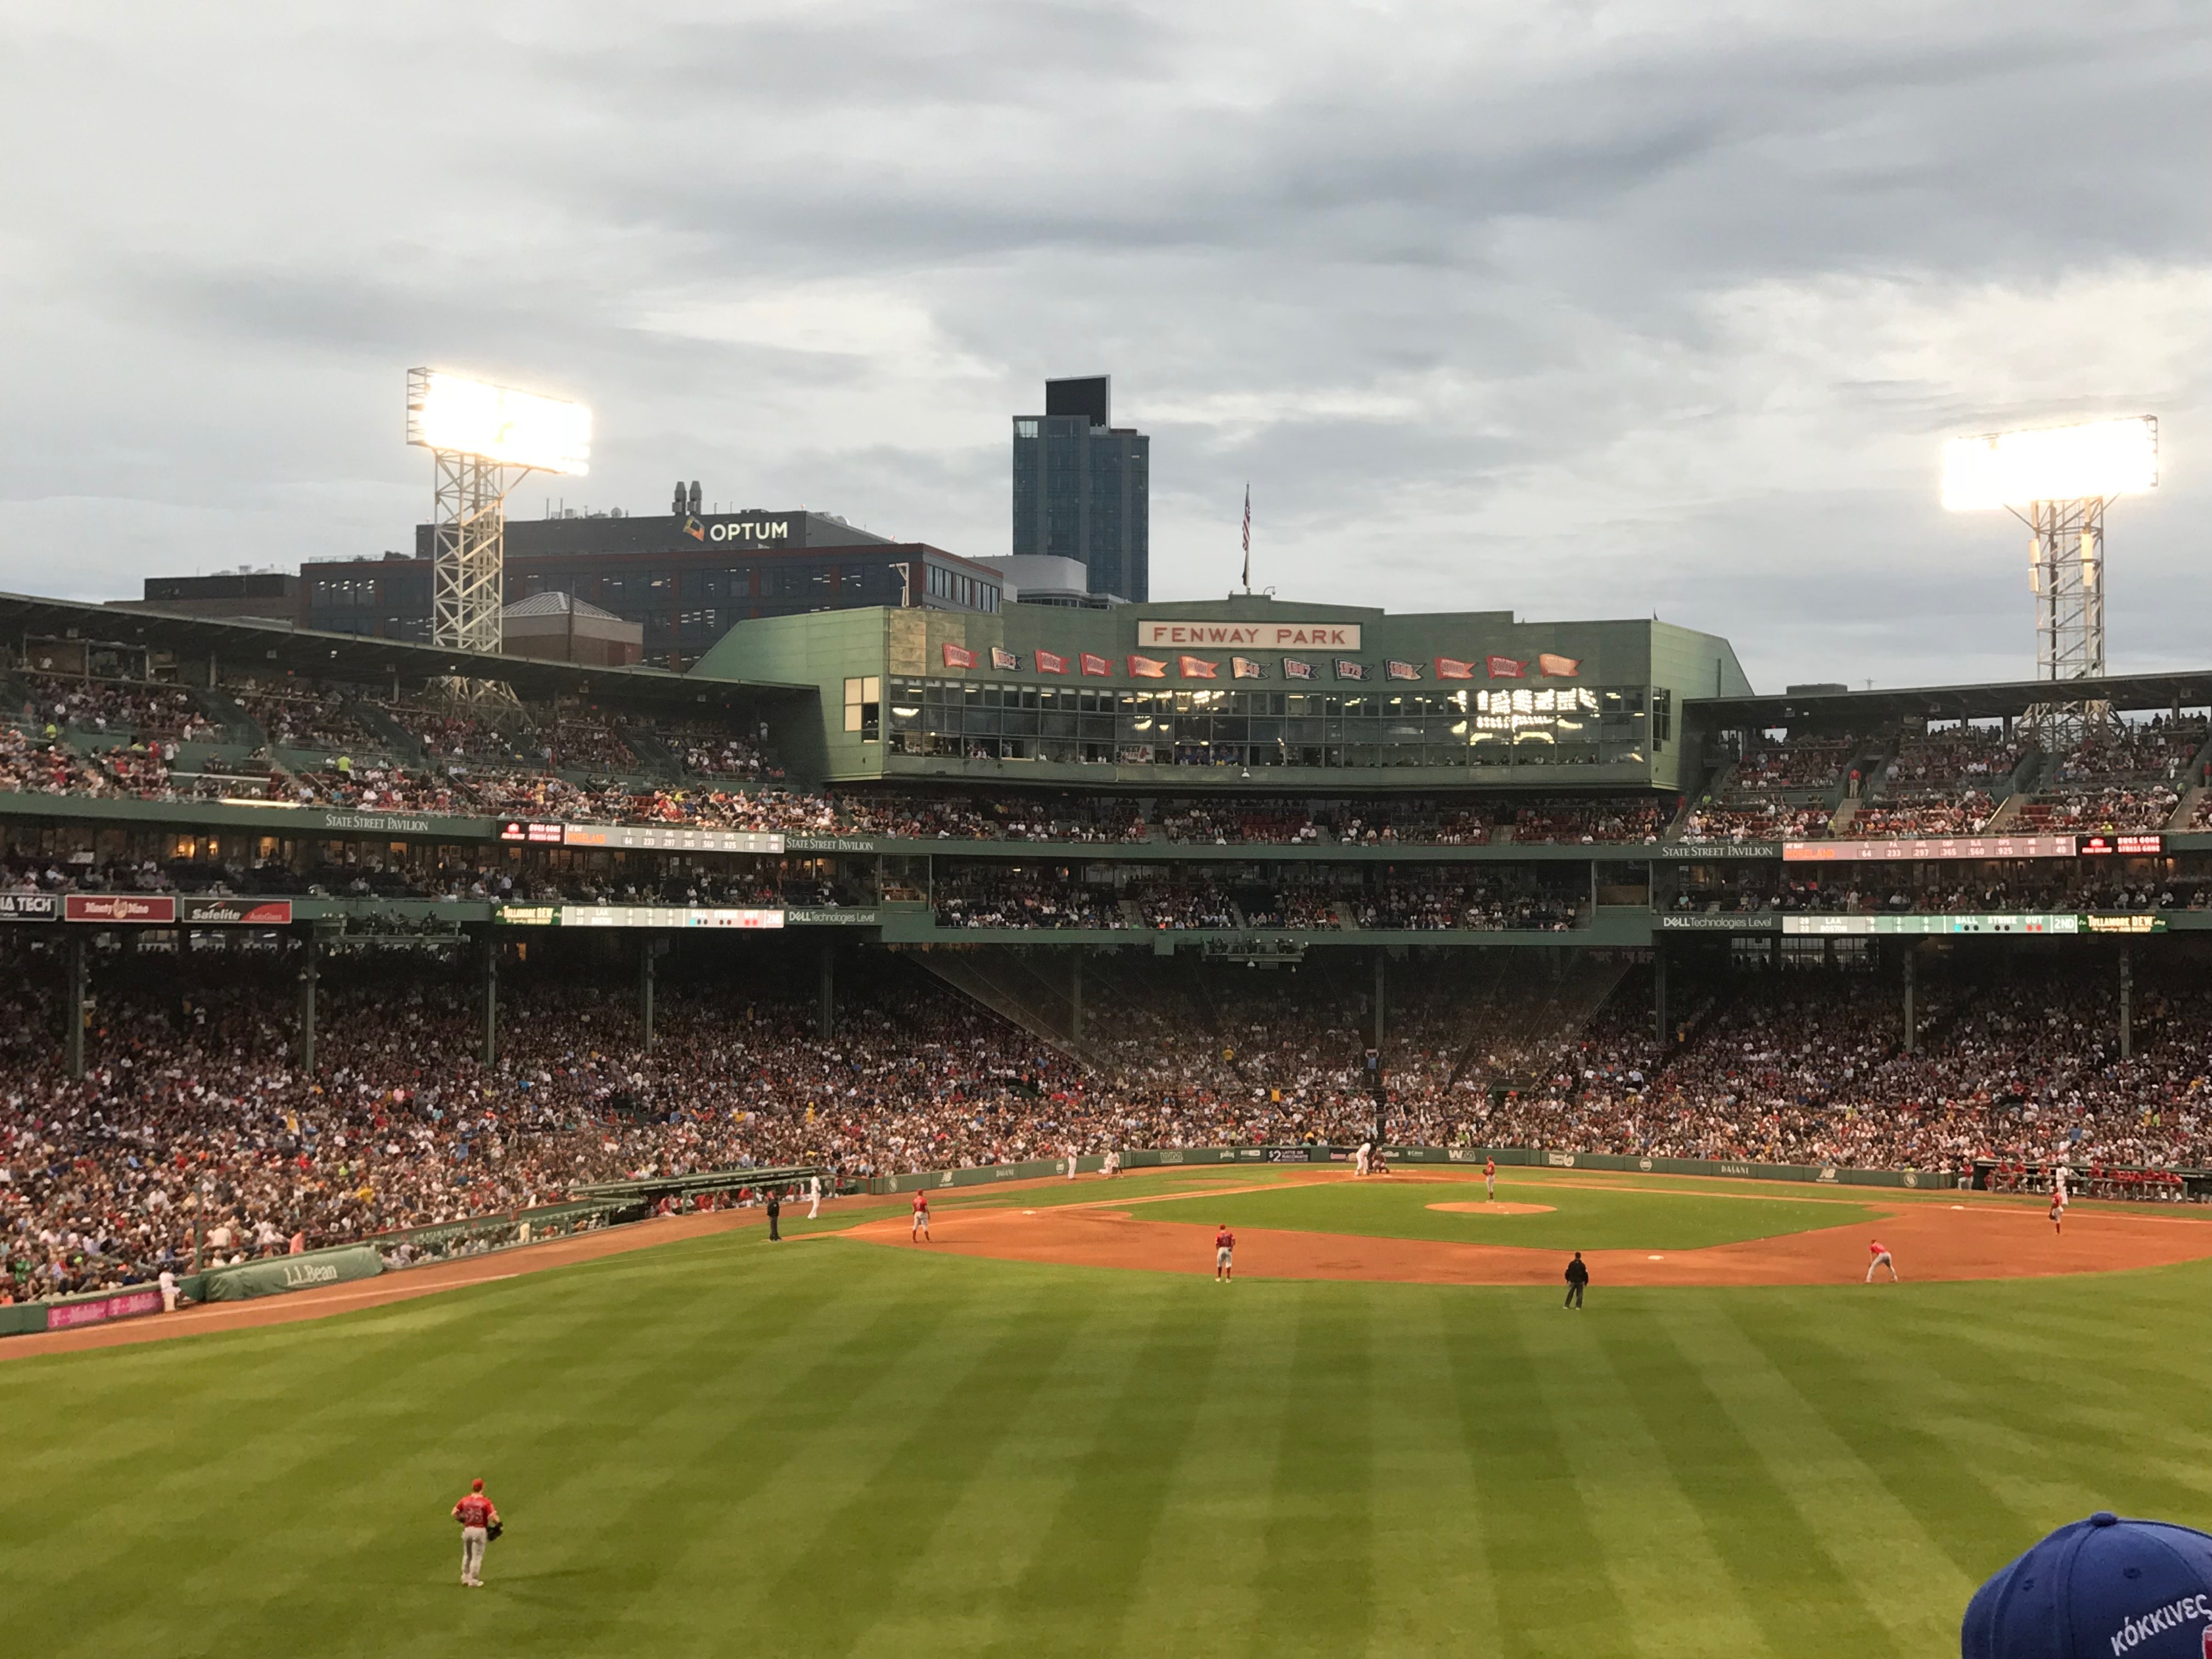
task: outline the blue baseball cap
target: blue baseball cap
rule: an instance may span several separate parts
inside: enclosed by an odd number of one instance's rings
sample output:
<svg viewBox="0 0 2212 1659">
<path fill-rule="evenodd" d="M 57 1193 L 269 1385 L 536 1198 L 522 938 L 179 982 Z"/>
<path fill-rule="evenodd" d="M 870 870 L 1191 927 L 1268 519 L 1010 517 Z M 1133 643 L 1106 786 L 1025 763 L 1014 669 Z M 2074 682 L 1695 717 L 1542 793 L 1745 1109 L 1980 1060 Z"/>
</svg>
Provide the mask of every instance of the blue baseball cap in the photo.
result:
<svg viewBox="0 0 2212 1659">
<path fill-rule="evenodd" d="M 1968 1605 L 1961 1629 L 1961 1659 L 2212 1659 L 2212 1534 L 2165 1522 L 2126 1519 L 2102 1511 L 2056 1530 L 1984 1583 Z"/>
</svg>

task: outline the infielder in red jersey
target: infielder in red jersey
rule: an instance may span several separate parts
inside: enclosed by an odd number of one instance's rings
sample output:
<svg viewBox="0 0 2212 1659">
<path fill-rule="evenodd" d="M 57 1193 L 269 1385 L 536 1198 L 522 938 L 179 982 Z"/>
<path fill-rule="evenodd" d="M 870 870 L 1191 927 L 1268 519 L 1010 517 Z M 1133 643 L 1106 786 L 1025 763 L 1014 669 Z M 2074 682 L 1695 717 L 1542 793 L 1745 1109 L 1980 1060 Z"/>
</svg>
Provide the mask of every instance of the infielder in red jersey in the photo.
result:
<svg viewBox="0 0 2212 1659">
<path fill-rule="evenodd" d="M 1872 1240 L 1869 1244 L 1870 1262 L 1864 1282 L 1872 1283 L 1877 1269 L 1887 1268 L 1894 1283 L 1899 1278 L 1891 1255 L 1886 1245 L 1878 1240 Z"/>
<path fill-rule="evenodd" d="M 915 1195 L 912 1206 L 913 1212 L 910 1230 L 910 1241 L 917 1235 L 925 1242 L 930 1242 L 930 1217 L 927 1194 L 918 1190 Z"/>
<path fill-rule="evenodd" d="M 463 1528 L 464 1553 L 461 1583 L 465 1587 L 482 1587 L 481 1572 L 490 1528 L 501 1524 L 495 1504 L 485 1495 L 483 1480 L 473 1480 L 471 1492 L 453 1505 L 453 1515 Z"/>
<path fill-rule="evenodd" d="M 2063 1193 L 2054 1194 L 2049 1210 L 2049 1217 L 2053 1225 L 2055 1233 L 2063 1233 L 2063 1218 L 2066 1206 Z"/>
<path fill-rule="evenodd" d="M 1232 1261 L 1235 1241 L 1233 1234 L 1224 1223 L 1218 1229 L 1215 1241 L 1216 1260 L 1216 1276 L 1218 1282 L 1233 1278 Z"/>
<path fill-rule="evenodd" d="M 1495 1201 L 1496 1169 L 1494 1158 L 1486 1158 L 1485 1175 L 1486 1192 L 1486 1201 Z"/>
</svg>

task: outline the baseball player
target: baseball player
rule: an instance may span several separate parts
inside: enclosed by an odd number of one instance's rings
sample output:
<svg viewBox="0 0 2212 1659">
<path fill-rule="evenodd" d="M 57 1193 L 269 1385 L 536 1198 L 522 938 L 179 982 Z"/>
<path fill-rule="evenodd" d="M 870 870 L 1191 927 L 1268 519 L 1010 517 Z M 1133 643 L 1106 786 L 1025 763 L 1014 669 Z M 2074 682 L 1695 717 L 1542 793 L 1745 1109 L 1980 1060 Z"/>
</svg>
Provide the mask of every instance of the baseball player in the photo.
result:
<svg viewBox="0 0 2212 1659">
<path fill-rule="evenodd" d="M 1072 1141 L 1067 1146 L 1066 1161 L 1066 1170 L 1067 1178 L 1071 1182 L 1077 1178 L 1079 1160 L 1079 1149 L 1077 1144 Z"/>
<path fill-rule="evenodd" d="M 2069 1183 L 2070 1172 L 2068 1165 L 2062 1163 L 2053 1168 L 2053 1190 L 2057 1201 L 2062 1207 L 2069 1201 Z"/>
<path fill-rule="evenodd" d="M 1366 1176 L 1370 1172 L 1373 1148 L 1371 1141 L 1363 1140 L 1357 1149 L 1355 1155 L 1355 1173 L 1360 1176 Z"/>
<path fill-rule="evenodd" d="M 2055 1191 L 2049 1209 L 2049 1218 L 2053 1226 L 2055 1234 L 2063 1234 L 2063 1218 L 2066 1206 L 2063 1191 Z"/>
<path fill-rule="evenodd" d="M 481 1571 L 491 1529 L 501 1525 L 496 1507 L 484 1492 L 484 1481 L 480 1478 L 473 1480 L 471 1492 L 453 1506 L 453 1516 L 461 1526 L 464 1547 L 461 1583 L 465 1587 L 482 1587 Z"/>
<path fill-rule="evenodd" d="M 1234 1235 L 1224 1224 L 1219 1224 L 1215 1242 L 1217 1281 L 1224 1281 L 1233 1278 L 1233 1261 Z"/>
<path fill-rule="evenodd" d="M 927 1192 L 917 1190 L 913 1200 L 910 1241 L 917 1236 L 924 1242 L 930 1242 L 930 1218 Z"/>
<path fill-rule="evenodd" d="M 809 1208 L 807 1218 L 811 1220 L 817 1218 L 822 1195 L 822 1185 L 820 1175 L 817 1174 L 810 1177 L 808 1190 Z"/>
<path fill-rule="evenodd" d="M 1870 1263 L 1865 1278 L 1865 1283 L 1872 1283 L 1877 1270 L 1886 1268 L 1889 1271 L 1893 1282 L 1898 1281 L 1899 1278 L 1891 1254 L 1887 1246 L 1877 1239 L 1869 1242 Z"/>
<path fill-rule="evenodd" d="M 1493 1158 L 1486 1158 L 1485 1176 L 1486 1193 L 1486 1201 L 1495 1202 L 1496 1173 L 1496 1165 Z"/>
</svg>

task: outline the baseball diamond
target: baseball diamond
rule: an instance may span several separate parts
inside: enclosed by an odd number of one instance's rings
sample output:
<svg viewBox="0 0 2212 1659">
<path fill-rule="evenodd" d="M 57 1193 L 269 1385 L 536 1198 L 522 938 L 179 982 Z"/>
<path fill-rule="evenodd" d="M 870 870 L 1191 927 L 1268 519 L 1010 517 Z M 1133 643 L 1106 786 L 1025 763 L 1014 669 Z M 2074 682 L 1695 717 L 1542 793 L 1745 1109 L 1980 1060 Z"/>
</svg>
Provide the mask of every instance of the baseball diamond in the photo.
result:
<svg viewBox="0 0 2212 1659">
<path fill-rule="evenodd" d="M 454 1643 L 509 1654 L 774 1651 L 787 1626 L 819 1652 L 873 1654 L 951 1640 L 982 1653 L 1552 1652 L 1562 1644 L 1739 1653 L 1941 1651 L 1979 1573 L 2061 1481 L 2145 1512 L 2184 1500 L 2162 1425 L 2191 1409 L 2194 1310 L 2212 1283 L 2212 1217 L 2093 1200 L 2054 1237 L 2035 1199 L 1981 1192 L 1810 1193 L 1771 1182 L 1507 1168 L 1494 1206 L 1464 1166 L 1380 1176 L 1242 1166 L 952 1188 L 934 1196 L 935 1242 L 910 1240 L 901 1196 L 854 1199 L 772 1245 L 757 1209 L 701 1210 L 344 1285 L 0 1344 L 0 1399 L 11 1452 L 0 1524 L 55 1539 L 46 1589 L 10 1612 L 20 1651 L 398 1654 Z M 441 1540 L 415 1514 L 459 1455 L 526 1534 L 490 1546 L 481 1599 L 449 1605 Z M 1559 1316 L 1551 1294 L 1568 1238 L 1594 1243 L 1587 1316 Z M 289 1540 L 278 1564 L 208 1545 L 241 1505 Z M 1870 1225 L 1893 1247 L 1908 1282 L 1866 1288 L 1856 1259 Z M 1214 1222 L 1237 1228 L 1237 1278 L 1212 1284 Z M 2111 1378 L 2125 1378 L 2129 1412 L 2106 1410 Z M 131 1502 L 77 1503 L 88 1483 Z M 473 1375 L 452 1374 L 464 1331 Z"/>
</svg>

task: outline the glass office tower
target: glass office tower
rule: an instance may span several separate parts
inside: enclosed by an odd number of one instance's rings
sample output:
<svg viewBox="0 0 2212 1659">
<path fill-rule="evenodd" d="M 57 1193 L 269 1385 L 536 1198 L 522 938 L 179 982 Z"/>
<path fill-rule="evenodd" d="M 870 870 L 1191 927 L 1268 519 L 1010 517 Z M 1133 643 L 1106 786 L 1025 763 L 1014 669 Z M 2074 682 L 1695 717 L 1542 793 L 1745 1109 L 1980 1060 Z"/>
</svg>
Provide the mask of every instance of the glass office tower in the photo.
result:
<svg viewBox="0 0 2212 1659">
<path fill-rule="evenodd" d="M 1045 413 L 1013 421 L 1012 553 L 1073 557 L 1085 565 L 1090 592 L 1133 601 L 1148 599 L 1148 435 L 1110 423 L 1110 376 L 1047 380 Z"/>
</svg>

